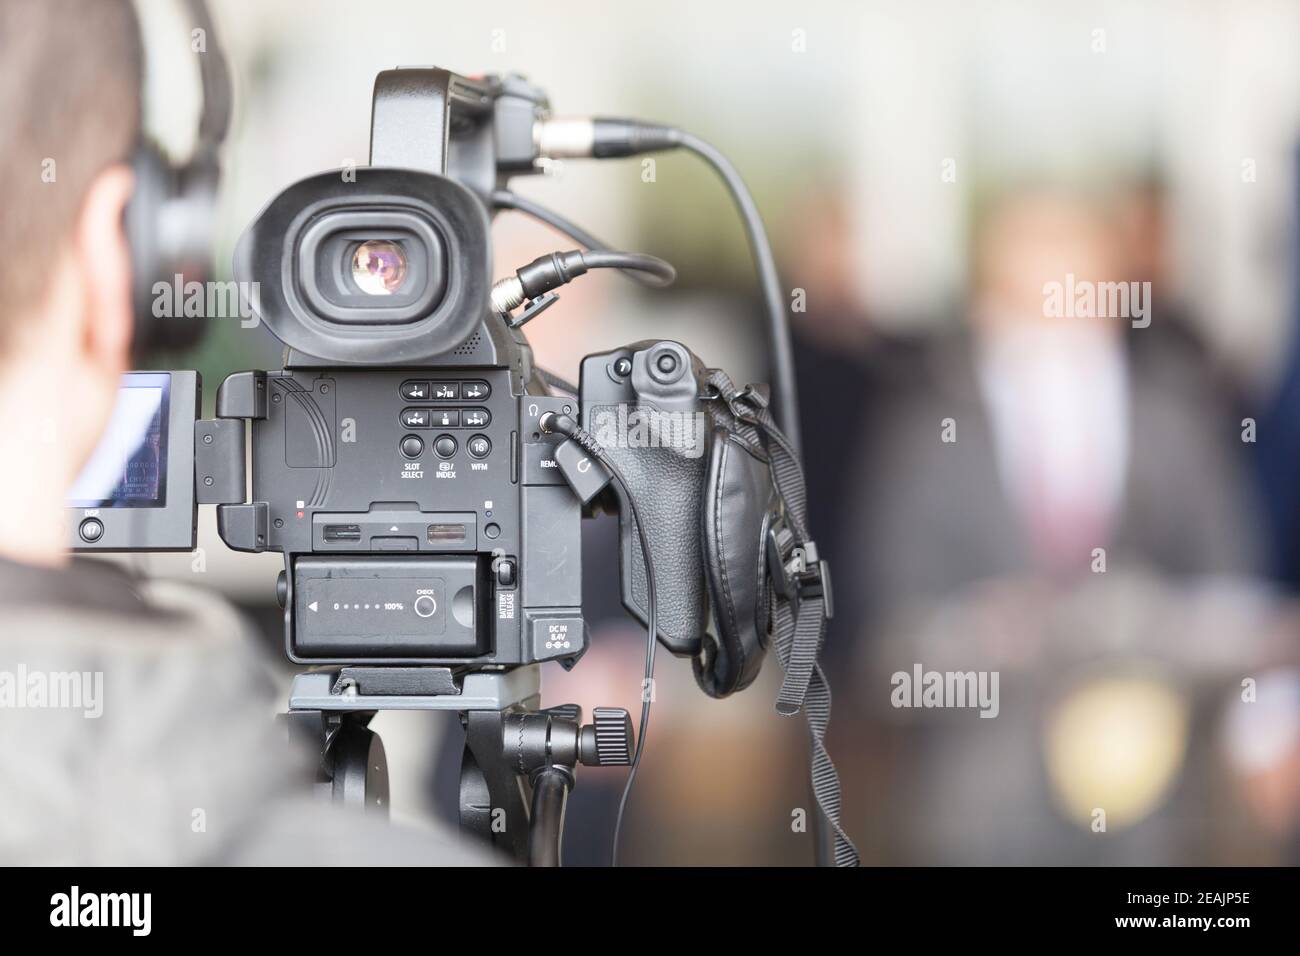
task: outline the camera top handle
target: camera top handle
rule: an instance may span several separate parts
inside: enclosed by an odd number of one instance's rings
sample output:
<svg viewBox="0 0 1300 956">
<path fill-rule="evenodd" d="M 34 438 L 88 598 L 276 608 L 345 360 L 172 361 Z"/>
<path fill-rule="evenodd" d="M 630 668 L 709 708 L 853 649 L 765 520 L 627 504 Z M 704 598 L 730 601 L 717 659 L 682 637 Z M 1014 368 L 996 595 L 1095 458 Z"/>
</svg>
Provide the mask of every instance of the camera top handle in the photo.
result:
<svg viewBox="0 0 1300 956">
<path fill-rule="evenodd" d="M 534 126 L 549 110 L 544 92 L 518 77 L 470 79 L 440 68 L 402 68 L 379 72 L 374 85 L 371 126 L 370 165 L 414 169 L 446 175 L 471 189 L 486 201 L 507 175 L 535 171 Z"/>
</svg>

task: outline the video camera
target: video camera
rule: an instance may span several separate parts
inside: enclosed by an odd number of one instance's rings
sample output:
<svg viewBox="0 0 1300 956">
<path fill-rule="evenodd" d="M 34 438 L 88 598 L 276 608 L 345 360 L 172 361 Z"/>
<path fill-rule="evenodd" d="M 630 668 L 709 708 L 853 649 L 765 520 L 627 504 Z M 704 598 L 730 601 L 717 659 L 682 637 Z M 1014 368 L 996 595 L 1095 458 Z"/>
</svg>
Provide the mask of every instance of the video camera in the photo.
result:
<svg viewBox="0 0 1300 956">
<path fill-rule="evenodd" d="M 214 419 L 198 420 L 199 382 L 194 372 L 138 372 L 127 375 L 108 436 L 70 502 L 75 551 L 182 550 L 194 548 L 197 504 L 215 504 L 219 535 L 233 550 L 284 554 L 277 589 L 288 659 L 311 668 L 294 681 L 288 723 L 310 733 L 322 749 L 319 784 L 344 803 L 387 804 L 382 745 L 365 724 L 378 709 L 421 708 L 459 711 L 468 734 L 461 790 L 461 824 L 533 863 L 557 863 L 563 805 L 577 764 L 634 764 L 643 746 L 651 696 L 645 696 L 634 753 L 630 714 L 600 707 L 589 725 L 573 705 L 538 711 L 540 662 L 573 666 L 589 646 L 581 595 L 581 520 L 603 508 L 620 515 L 622 603 L 648 627 L 646 678 L 652 675 L 655 642 L 692 659 L 701 688 L 722 697 L 752 683 L 772 645 L 787 672 L 778 711 L 809 713 L 816 793 L 837 863 L 857 862 L 838 821 L 838 784 L 822 743 L 830 702 L 816 661 L 831 603 L 828 571 L 808 533 L 783 306 L 760 220 L 734 169 L 713 148 L 678 129 L 626 120 L 555 120 L 543 92 L 517 76 L 471 79 L 433 68 L 386 70 L 375 80 L 369 166 L 322 173 L 293 184 L 268 204 L 239 239 L 233 263 L 243 306 L 286 346 L 283 369 L 231 373 L 217 389 Z M 556 289 L 596 267 L 624 270 L 655 286 L 673 281 L 673 267 L 654 257 L 610 249 L 568 221 L 509 192 L 508 180 L 558 158 L 627 156 L 680 146 L 693 150 L 719 168 L 745 216 L 768 301 L 782 431 L 763 388 L 738 389 L 679 342 L 652 340 L 584 358 L 576 388 L 538 369 L 521 327 L 557 301 Z M 543 256 L 493 285 L 489 217 L 500 207 L 532 213 L 574 238 L 583 249 Z"/>
</svg>

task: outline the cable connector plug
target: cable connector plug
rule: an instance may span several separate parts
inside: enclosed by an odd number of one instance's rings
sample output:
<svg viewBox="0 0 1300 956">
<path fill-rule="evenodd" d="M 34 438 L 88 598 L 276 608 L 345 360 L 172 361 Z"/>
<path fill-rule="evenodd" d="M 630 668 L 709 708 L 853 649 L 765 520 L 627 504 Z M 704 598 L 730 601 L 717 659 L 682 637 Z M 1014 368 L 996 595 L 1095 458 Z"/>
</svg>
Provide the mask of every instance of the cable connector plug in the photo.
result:
<svg viewBox="0 0 1300 956">
<path fill-rule="evenodd" d="M 574 250 L 566 252 L 554 252 L 540 257 L 516 270 L 516 276 L 525 299 L 534 299 L 586 273 L 589 268 L 582 251 Z"/>
<path fill-rule="evenodd" d="M 546 294 L 593 269 L 616 269 L 637 271 L 650 276 L 656 286 L 667 286 L 676 279 L 675 269 L 665 260 L 650 255 L 603 249 L 556 252 L 541 256 L 516 270 L 515 274 L 501 279 L 494 283 L 490 294 L 491 306 L 496 313 L 507 316 L 516 308 L 526 302 L 536 303 L 538 307 L 530 309 L 526 317 L 512 324 L 518 327 L 556 299 Z"/>
<path fill-rule="evenodd" d="M 584 436 L 590 441 L 594 441 L 590 435 L 583 430 L 577 421 L 568 415 L 551 411 L 546 411 L 540 416 L 538 423 L 540 430 L 545 434 L 559 434 L 577 441 L 585 448 L 586 444 L 578 436 Z"/>
<path fill-rule="evenodd" d="M 574 118 L 551 118 L 538 121 L 534 126 L 533 140 L 539 158 L 548 159 L 581 158 L 622 158 L 675 148 L 681 144 L 681 132 L 676 128 L 660 124 L 620 118 L 578 117 Z"/>
</svg>

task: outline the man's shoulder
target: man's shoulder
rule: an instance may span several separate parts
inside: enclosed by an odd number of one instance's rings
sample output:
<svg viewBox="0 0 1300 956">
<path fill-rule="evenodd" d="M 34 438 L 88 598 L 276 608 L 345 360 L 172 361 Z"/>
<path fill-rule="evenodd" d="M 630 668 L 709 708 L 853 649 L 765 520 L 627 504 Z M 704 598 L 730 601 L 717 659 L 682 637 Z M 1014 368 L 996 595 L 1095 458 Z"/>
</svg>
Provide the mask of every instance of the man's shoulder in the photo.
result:
<svg viewBox="0 0 1300 956">
<path fill-rule="evenodd" d="M 0 633 L 7 642 L 37 641 L 45 648 L 87 646 L 102 650 L 125 641 L 137 655 L 152 650 L 172 653 L 201 650 L 217 643 L 226 650 L 248 637 L 244 620 L 235 608 L 210 590 L 174 581 L 145 579 L 118 565 L 94 559 L 78 559 L 61 568 L 42 568 L 0 558 Z"/>
</svg>

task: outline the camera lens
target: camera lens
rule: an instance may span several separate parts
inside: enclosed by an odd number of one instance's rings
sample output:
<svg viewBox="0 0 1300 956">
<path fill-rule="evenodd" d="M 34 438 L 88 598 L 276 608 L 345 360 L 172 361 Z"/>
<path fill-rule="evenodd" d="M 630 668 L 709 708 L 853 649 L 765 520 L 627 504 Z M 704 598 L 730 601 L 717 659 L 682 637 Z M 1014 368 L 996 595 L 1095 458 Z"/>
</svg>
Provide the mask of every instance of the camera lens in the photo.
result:
<svg viewBox="0 0 1300 956">
<path fill-rule="evenodd" d="M 407 261 L 401 246 L 394 242 L 386 240 L 370 240 L 360 244 L 353 255 L 352 264 L 352 276 L 359 289 L 369 295 L 391 295 L 399 289 L 407 275 Z"/>
</svg>

